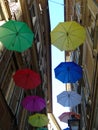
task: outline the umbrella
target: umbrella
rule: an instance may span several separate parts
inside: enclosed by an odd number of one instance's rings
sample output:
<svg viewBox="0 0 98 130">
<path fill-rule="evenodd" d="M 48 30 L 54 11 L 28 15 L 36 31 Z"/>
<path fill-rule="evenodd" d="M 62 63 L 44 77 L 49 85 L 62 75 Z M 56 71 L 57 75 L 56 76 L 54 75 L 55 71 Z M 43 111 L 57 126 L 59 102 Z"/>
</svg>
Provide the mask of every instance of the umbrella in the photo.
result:
<svg viewBox="0 0 98 130">
<path fill-rule="evenodd" d="M 41 114 L 37 113 L 31 116 L 29 116 L 28 123 L 35 127 L 42 127 L 47 125 L 49 121 L 47 116 L 45 114 Z"/>
<path fill-rule="evenodd" d="M 74 112 L 66 112 L 62 113 L 59 117 L 60 121 L 67 123 L 68 123 L 68 119 L 70 119 L 72 115 L 73 116 L 77 119 L 80 119 L 80 114 L 78 114 Z"/>
<path fill-rule="evenodd" d="M 48 128 L 43 128 L 45 127 L 41 128 L 37 128 L 37 130 L 48 130 Z"/>
<path fill-rule="evenodd" d="M 55 77 L 61 81 L 61 82 L 66 83 L 74 83 L 80 79 L 82 78 L 82 73 L 83 75 L 82 70 L 81 66 L 80 66 L 74 62 L 62 62 L 54 69 L 55 75 Z"/>
<path fill-rule="evenodd" d="M 41 84 L 41 79 L 39 74 L 34 71 L 33 71 L 29 69 L 20 69 L 22 70 L 17 70 L 15 74 L 14 73 L 13 78 L 14 80 L 16 85 L 25 89 L 31 89 L 35 88 L 39 85 Z"/>
<path fill-rule="evenodd" d="M 81 95 L 78 94 L 74 91 L 64 91 L 58 95 L 57 96 L 57 102 L 63 106 L 66 107 L 72 107 L 77 105 L 81 103 Z"/>
<path fill-rule="evenodd" d="M 22 103 L 21 103 L 24 108 L 31 112 L 39 112 L 45 108 L 46 107 L 46 103 L 44 99 L 38 96 L 26 96 L 22 101 Z"/>
<path fill-rule="evenodd" d="M 70 130 L 70 128 L 64 128 L 66 129 L 62 129 L 65 130 Z"/>
<path fill-rule="evenodd" d="M 75 50 L 75 49 L 85 41 L 86 37 L 86 33 L 85 28 L 78 23 L 74 21 L 69 21 L 67 22 L 60 22 L 51 32 L 51 40 L 52 44 L 58 48 L 62 51 L 64 50 L 69 51 Z"/>
<path fill-rule="evenodd" d="M 23 52 L 24 51 L 30 47 L 31 47 L 34 39 L 34 35 L 33 33 L 27 25 L 26 23 L 18 21 L 10 20 L 4 24 L 0 27 L 0 40 L 5 47 L 9 50 L 14 50 L 19 52 Z"/>
</svg>

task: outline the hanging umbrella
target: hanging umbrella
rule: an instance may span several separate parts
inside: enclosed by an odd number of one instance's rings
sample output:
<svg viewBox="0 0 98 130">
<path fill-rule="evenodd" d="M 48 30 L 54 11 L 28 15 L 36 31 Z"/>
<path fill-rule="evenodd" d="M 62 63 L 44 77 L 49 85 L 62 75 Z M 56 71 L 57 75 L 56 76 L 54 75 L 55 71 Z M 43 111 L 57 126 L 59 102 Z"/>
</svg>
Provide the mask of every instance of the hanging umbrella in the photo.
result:
<svg viewBox="0 0 98 130">
<path fill-rule="evenodd" d="M 65 130 L 72 130 L 69 128 L 64 128 L 66 129 L 62 129 Z"/>
<path fill-rule="evenodd" d="M 77 105 L 81 103 L 81 95 L 78 94 L 74 91 L 64 91 L 58 95 L 57 96 L 57 102 L 63 106 L 66 107 L 72 107 Z"/>
<path fill-rule="evenodd" d="M 77 119 L 80 119 L 80 114 L 78 114 L 74 112 L 66 112 L 62 113 L 59 117 L 60 121 L 67 123 L 68 123 L 68 119 L 70 119 L 72 115 L 73 116 Z"/>
<path fill-rule="evenodd" d="M 34 127 L 42 127 L 47 125 L 49 121 L 47 116 L 44 114 L 39 114 L 37 113 L 31 116 L 29 116 L 28 123 L 32 125 Z"/>
<path fill-rule="evenodd" d="M 35 88 L 39 85 L 41 84 L 41 79 L 39 74 L 34 71 L 33 71 L 29 69 L 23 69 L 16 71 L 16 72 L 13 76 L 13 78 L 15 82 L 16 85 L 25 89 L 31 89 Z"/>
<path fill-rule="evenodd" d="M 45 127 L 41 128 L 37 128 L 37 130 L 48 130 L 48 128 L 43 128 Z"/>
<path fill-rule="evenodd" d="M 51 32 L 51 40 L 52 44 L 62 51 L 64 50 L 69 51 L 70 51 L 74 50 L 84 42 L 86 38 L 86 33 L 85 28 L 78 23 L 74 21 L 70 21 L 66 22 L 60 22 Z"/>
<path fill-rule="evenodd" d="M 74 62 L 62 62 L 54 69 L 55 75 L 55 77 L 59 80 L 64 83 L 74 83 L 82 78 L 82 73 L 83 75 L 82 70 L 81 66 L 80 66 Z"/>
<path fill-rule="evenodd" d="M 22 101 L 22 103 L 21 103 L 23 107 L 27 110 L 31 112 L 39 112 L 45 108 L 46 107 L 46 103 L 44 99 L 38 96 L 26 96 Z"/>
<path fill-rule="evenodd" d="M 34 35 L 33 33 L 27 25 L 26 23 L 18 21 L 10 20 L 1 26 L 0 27 L 0 40 L 5 47 L 9 50 L 13 50 L 14 52 L 14 50 L 19 52 L 23 52 L 24 51 L 30 47 L 31 47 L 34 40 Z"/>
</svg>

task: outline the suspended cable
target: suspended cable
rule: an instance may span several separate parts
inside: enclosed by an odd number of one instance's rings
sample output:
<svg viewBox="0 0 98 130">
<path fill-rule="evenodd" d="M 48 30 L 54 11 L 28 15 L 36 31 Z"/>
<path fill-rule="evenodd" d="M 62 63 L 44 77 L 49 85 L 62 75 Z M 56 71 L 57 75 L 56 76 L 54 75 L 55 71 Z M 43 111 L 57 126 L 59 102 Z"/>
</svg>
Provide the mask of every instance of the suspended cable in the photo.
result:
<svg viewBox="0 0 98 130">
<path fill-rule="evenodd" d="M 56 2 L 52 0 L 47 0 L 49 1 L 55 4 L 56 4 L 66 7 L 73 7 L 73 5 L 65 6 L 67 5 L 57 2 Z M 79 6 L 82 7 L 84 6 Z"/>
</svg>

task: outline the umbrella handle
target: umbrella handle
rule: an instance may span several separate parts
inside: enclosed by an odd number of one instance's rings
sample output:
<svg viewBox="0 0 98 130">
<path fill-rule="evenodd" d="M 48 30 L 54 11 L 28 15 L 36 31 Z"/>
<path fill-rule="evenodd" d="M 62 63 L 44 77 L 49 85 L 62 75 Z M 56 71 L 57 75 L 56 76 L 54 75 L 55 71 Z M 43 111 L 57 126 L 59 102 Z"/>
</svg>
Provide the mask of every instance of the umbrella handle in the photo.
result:
<svg viewBox="0 0 98 130">
<path fill-rule="evenodd" d="M 65 91 L 67 91 L 67 82 L 65 85 Z"/>
<path fill-rule="evenodd" d="M 69 88 L 67 87 L 69 87 L 67 82 L 65 85 L 65 91 L 69 91 Z M 71 86 L 70 89 L 71 91 Z"/>
</svg>

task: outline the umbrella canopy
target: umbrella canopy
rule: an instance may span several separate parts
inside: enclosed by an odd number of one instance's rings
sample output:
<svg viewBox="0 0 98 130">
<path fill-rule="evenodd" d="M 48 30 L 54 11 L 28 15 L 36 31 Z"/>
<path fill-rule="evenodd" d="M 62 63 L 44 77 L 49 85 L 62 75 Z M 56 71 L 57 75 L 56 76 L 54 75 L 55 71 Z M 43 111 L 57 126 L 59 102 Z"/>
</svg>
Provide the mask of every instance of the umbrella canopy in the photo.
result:
<svg viewBox="0 0 98 130">
<path fill-rule="evenodd" d="M 22 101 L 22 103 L 21 103 L 23 107 L 27 110 L 31 112 L 39 112 L 45 108 L 46 107 L 46 103 L 44 99 L 38 96 L 26 96 Z"/>
<path fill-rule="evenodd" d="M 65 130 L 70 130 L 70 128 L 64 128 L 66 129 L 62 129 Z"/>
<path fill-rule="evenodd" d="M 11 50 L 21 52 L 25 51 L 27 49 L 32 46 L 32 44 L 34 40 L 34 35 L 33 33 L 27 25 L 26 23 L 18 21 L 10 20 L 4 24 L 0 27 L 0 40 L 5 47 L 9 50 Z"/>
<path fill-rule="evenodd" d="M 31 89 L 35 88 L 39 85 L 41 84 L 41 79 L 39 74 L 34 71 L 33 71 L 29 69 L 23 69 L 16 71 L 16 72 L 13 76 L 13 78 L 15 82 L 16 85 L 25 89 Z"/>
<path fill-rule="evenodd" d="M 59 117 L 60 121 L 67 123 L 68 123 L 68 119 L 70 119 L 72 115 L 73 116 L 77 119 L 80 119 L 80 114 L 78 114 L 74 112 L 66 112 L 62 113 Z"/>
<path fill-rule="evenodd" d="M 31 116 L 29 116 L 28 123 L 35 127 L 42 127 L 47 125 L 49 121 L 47 116 L 45 114 L 41 114 L 37 113 Z"/>
<path fill-rule="evenodd" d="M 80 66 L 74 62 L 61 62 L 54 70 L 55 73 L 55 77 L 59 80 L 64 83 L 74 83 L 82 78 L 83 75 L 81 66 Z"/>
<path fill-rule="evenodd" d="M 77 105 L 81 103 L 81 95 L 78 94 L 74 91 L 64 91 L 58 95 L 57 96 L 57 102 L 63 106 L 66 107 L 72 107 Z"/>
<path fill-rule="evenodd" d="M 64 128 L 66 129 L 62 129 L 65 130 L 70 130 L 70 128 Z"/>
<path fill-rule="evenodd" d="M 51 32 L 51 40 L 52 44 L 62 51 L 64 50 L 69 51 L 70 51 L 74 50 L 84 42 L 86 38 L 86 33 L 85 28 L 78 23 L 74 21 L 71 21 L 67 22 L 60 22 Z"/>
</svg>

